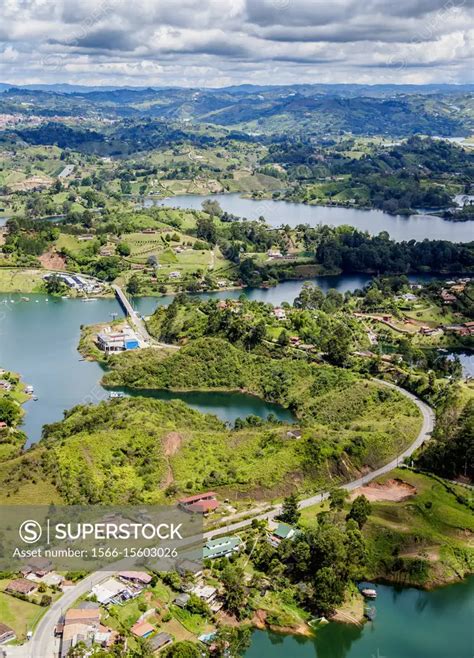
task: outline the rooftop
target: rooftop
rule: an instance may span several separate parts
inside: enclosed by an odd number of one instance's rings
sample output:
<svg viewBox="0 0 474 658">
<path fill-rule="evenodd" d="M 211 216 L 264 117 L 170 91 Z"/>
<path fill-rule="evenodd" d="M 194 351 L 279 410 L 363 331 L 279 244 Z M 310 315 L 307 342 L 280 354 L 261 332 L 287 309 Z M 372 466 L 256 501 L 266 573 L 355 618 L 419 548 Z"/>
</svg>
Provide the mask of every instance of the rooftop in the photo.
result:
<svg viewBox="0 0 474 658">
<path fill-rule="evenodd" d="M 206 499 L 211 498 L 215 498 L 217 495 L 217 493 L 210 491 L 212 492 L 206 492 L 199 494 L 180 499 L 178 502 L 181 504 L 188 504 Z"/>
<path fill-rule="evenodd" d="M 5 635 L 10 634 L 15 634 L 14 630 L 5 624 L 1 622 L 0 623 L 0 638 Z"/>
<path fill-rule="evenodd" d="M 100 612 L 99 608 L 73 608 L 66 611 L 64 618 L 64 624 L 67 625 L 71 623 L 83 622 L 84 623 L 100 623 Z"/>
<path fill-rule="evenodd" d="M 210 558 L 230 553 L 238 549 L 242 542 L 239 536 L 227 536 L 216 539 L 209 540 L 206 544 L 203 550 L 203 558 Z"/>
<path fill-rule="evenodd" d="M 135 580 L 141 582 L 145 584 L 149 584 L 153 578 L 147 573 L 142 571 L 124 571 L 117 574 L 122 578 L 128 580 Z"/>
<path fill-rule="evenodd" d="M 198 501 L 194 503 L 188 504 L 186 505 L 186 509 L 197 513 L 204 513 L 208 512 L 213 511 L 219 507 L 219 501 L 212 499 L 210 500 L 204 500 Z"/>
<path fill-rule="evenodd" d="M 131 631 L 135 636 L 140 637 L 146 637 L 154 632 L 155 628 L 149 623 L 145 621 L 141 622 L 138 622 L 132 626 Z"/>
<path fill-rule="evenodd" d="M 33 591 L 37 588 L 37 584 L 29 580 L 22 578 L 11 581 L 6 588 L 7 591 L 16 592 L 24 594 L 28 594 Z"/>
<path fill-rule="evenodd" d="M 168 644 L 172 642 L 173 640 L 172 636 L 165 632 L 160 632 L 154 637 L 149 640 L 149 643 L 153 651 L 155 651 Z"/>
<path fill-rule="evenodd" d="M 275 529 L 272 534 L 277 537 L 281 539 L 285 539 L 290 537 L 294 535 L 297 530 L 293 527 L 284 523 L 279 523 Z"/>
</svg>

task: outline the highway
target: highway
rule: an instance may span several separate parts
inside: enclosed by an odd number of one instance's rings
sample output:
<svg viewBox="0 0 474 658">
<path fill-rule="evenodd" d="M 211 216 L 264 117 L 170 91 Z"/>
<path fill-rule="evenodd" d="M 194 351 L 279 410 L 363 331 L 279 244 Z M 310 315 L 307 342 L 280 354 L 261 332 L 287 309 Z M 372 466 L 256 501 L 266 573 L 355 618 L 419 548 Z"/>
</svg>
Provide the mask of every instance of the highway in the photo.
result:
<svg viewBox="0 0 474 658">
<path fill-rule="evenodd" d="M 60 616 L 81 596 L 107 576 L 105 572 L 95 572 L 85 578 L 72 588 L 68 588 L 61 598 L 50 607 L 39 623 L 30 642 L 16 647 L 5 647 L 7 657 L 26 658 L 57 658 L 57 643 L 54 637 L 54 629 Z M 422 426 L 414 442 L 398 456 L 385 465 L 355 480 L 343 485 L 346 490 L 351 491 L 395 469 L 405 458 L 410 456 L 430 437 L 434 427 L 435 415 L 432 409 L 413 394 L 393 384 L 379 380 L 374 380 L 382 385 L 396 390 L 414 402 L 422 414 Z M 278 515 L 281 510 L 281 504 L 273 507 L 271 511 L 261 513 L 261 509 L 248 511 L 248 518 L 233 522 L 231 517 L 228 524 L 205 533 L 203 538 L 210 539 L 219 535 L 237 532 L 250 524 L 253 519 L 271 519 Z M 326 491 L 317 494 L 300 501 L 300 508 L 306 508 L 320 503 L 330 494 Z M 120 570 L 120 562 L 114 565 L 114 571 Z"/>
</svg>

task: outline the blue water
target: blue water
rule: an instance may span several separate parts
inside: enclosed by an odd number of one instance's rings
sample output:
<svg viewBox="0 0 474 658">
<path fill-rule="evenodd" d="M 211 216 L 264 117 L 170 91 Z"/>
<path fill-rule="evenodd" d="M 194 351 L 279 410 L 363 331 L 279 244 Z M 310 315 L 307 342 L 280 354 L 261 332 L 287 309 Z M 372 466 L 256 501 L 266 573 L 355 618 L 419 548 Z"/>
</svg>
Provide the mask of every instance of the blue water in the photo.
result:
<svg viewBox="0 0 474 658">
<path fill-rule="evenodd" d="M 472 222 L 450 222 L 436 216 L 422 214 L 407 216 L 393 216 L 378 210 L 364 210 L 352 208 L 318 206 L 271 200 L 257 200 L 240 197 L 239 194 L 217 194 L 208 196 L 196 195 L 182 195 L 160 199 L 147 198 L 144 202 L 144 206 L 160 205 L 184 208 L 201 209 L 203 200 L 210 199 L 218 201 L 224 210 L 237 216 L 254 220 L 263 216 L 268 224 L 277 227 L 283 225 L 294 227 L 300 224 L 308 224 L 314 226 L 319 224 L 336 226 L 349 225 L 374 235 L 386 230 L 395 241 L 432 239 L 447 240 L 455 242 L 467 242 L 473 239 Z"/>
<path fill-rule="evenodd" d="M 363 628 L 347 624 L 331 623 L 317 631 L 314 640 L 258 631 L 253 634 L 251 647 L 245 654 L 245 658 L 456 658 L 472 658 L 474 654 L 474 576 L 464 582 L 428 592 L 412 588 L 398 589 L 387 586 L 379 586 L 376 604 L 377 613 L 375 621 L 366 623 Z"/>
</svg>

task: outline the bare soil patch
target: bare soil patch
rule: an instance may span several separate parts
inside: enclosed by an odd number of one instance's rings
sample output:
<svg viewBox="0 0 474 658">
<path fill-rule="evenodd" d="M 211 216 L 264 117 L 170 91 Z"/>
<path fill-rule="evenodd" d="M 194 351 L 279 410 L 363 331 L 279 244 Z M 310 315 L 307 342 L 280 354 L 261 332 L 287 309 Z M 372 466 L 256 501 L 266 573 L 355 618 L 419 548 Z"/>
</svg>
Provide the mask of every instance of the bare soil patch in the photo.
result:
<svg viewBox="0 0 474 658">
<path fill-rule="evenodd" d="M 45 269 L 58 270 L 64 271 L 66 268 L 66 262 L 65 258 L 53 250 L 52 252 L 47 252 L 43 254 L 39 257 L 39 260 Z"/>
<path fill-rule="evenodd" d="M 166 457 L 173 456 L 177 452 L 181 445 L 182 441 L 182 437 L 179 433 L 172 431 L 165 436 L 163 450 L 164 448 L 164 453 Z"/>
<path fill-rule="evenodd" d="M 368 500 L 373 502 L 380 501 L 400 502 L 409 498 L 416 494 L 416 487 L 413 486 L 397 478 L 398 479 L 391 479 L 381 483 L 375 482 L 360 487 L 352 492 L 350 499 L 352 500 L 360 495 L 365 495 Z"/>
<path fill-rule="evenodd" d="M 163 484 L 164 487 L 167 487 L 173 483 L 174 477 L 171 465 L 169 459 L 172 456 L 177 452 L 181 445 L 183 440 L 182 436 L 178 433 L 173 431 L 167 434 L 164 439 L 163 448 L 164 454 L 167 459 L 167 472 Z"/>
</svg>

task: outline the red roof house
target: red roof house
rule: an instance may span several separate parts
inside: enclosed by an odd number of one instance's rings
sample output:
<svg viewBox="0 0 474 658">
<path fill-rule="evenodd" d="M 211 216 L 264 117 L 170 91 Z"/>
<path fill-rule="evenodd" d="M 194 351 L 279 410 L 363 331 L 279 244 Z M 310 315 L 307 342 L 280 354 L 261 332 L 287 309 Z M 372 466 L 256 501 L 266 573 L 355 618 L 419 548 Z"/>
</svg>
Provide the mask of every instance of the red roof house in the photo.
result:
<svg viewBox="0 0 474 658">
<path fill-rule="evenodd" d="M 131 631 L 136 637 L 145 638 L 149 637 L 153 633 L 155 632 L 155 628 L 147 622 L 143 621 L 141 622 L 137 622 L 133 627 L 132 625 Z"/>
<path fill-rule="evenodd" d="M 214 492 L 204 492 L 204 493 L 195 495 L 181 499 L 178 502 L 180 507 L 184 510 L 193 513 L 207 514 L 218 508 L 219 504 L 218 500 L 216 498 L 217 494 Z"/>
</svg>

